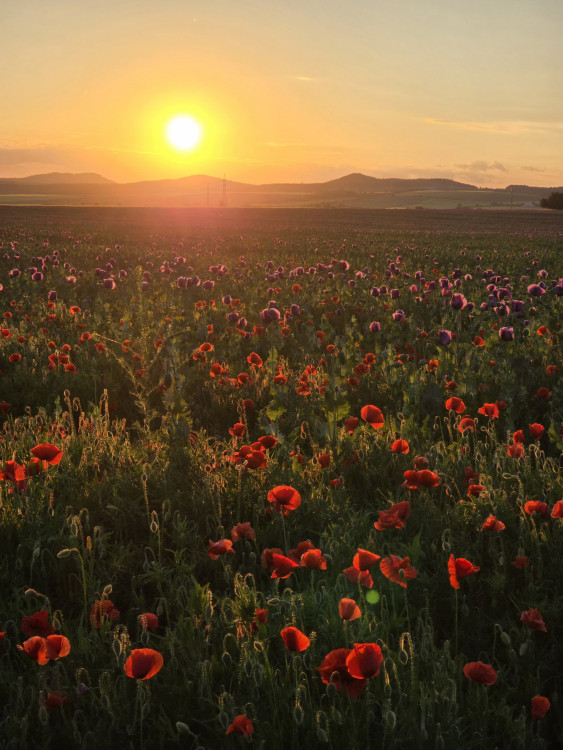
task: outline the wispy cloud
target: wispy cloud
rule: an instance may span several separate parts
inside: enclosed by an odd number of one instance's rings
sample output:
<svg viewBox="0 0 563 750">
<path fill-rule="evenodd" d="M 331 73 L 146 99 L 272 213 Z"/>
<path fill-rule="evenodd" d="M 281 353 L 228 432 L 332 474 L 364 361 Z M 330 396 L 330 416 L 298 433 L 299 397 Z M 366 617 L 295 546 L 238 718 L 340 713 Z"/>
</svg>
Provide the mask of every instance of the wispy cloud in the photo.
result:
<svg viewBox="0 0 563 750">
<path fill-rule="evenodd" d="M 483 160 L 477 160 L 470 163 L 460 164 L 454 165 L 458 168 L 464 170 L 480 172 L 496 171 L 505 172 L 507 171 L 505 167 L 502 163 L 495 161 L 490 163 Z"/>
<path fill-rule="evenodd" d="M 431 118 L 426 118 L 425 122 L 429 124 L 453 128 L 463 130 L 469 130 L 513 135 L 530 134 L 548 132 L 554 132 L 559 133 L 563 132 L 563 122 L 537 121 L 492 121 L 488 122 L 468 121 L 446 120 Z"/>
</svg>

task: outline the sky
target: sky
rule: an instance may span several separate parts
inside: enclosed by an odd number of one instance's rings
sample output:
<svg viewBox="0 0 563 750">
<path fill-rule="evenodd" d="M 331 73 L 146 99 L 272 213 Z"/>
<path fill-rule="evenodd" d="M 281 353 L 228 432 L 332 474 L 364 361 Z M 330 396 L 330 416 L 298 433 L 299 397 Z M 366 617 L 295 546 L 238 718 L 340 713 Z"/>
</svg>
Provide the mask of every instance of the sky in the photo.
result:
<svg viewBox="0 0 563 750">
<path fill-rule="evenodd" d="M 107 0 L 22 0 L 3 4 L 0 61 L 0 177 L 17 177 L 48 172 L 96 172 L 119 183 L 204 174 L 252 183 L 324 181 L 356 171 L 379 177 L 448 177 L 480 186 L 503 187 L 509 184 L 563 186 L 563 1 L 554 0 L 346 0 Z M 191 151 L 178 151 L 166 138 L 166 124 L 176 115 L 190 115 L 202 126 L 202 141 Z"/>
</svg>

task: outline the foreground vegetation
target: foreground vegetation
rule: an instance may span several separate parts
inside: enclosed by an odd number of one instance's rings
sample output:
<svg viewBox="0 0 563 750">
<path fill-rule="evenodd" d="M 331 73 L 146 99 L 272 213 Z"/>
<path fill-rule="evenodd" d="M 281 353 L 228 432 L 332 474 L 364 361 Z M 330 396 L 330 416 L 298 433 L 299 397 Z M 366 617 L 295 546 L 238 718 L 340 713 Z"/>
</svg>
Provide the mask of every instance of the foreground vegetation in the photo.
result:
<svg viewBox="0 0 563 750">
<path fill-rule="evenodd" d="M 563 746 L 561 693 L 563 610 L 560 581 L 563 553 L 561 473 L 561 225 L 549 217 L 466 214 L 411 215 L 249 212 L 198 213 L 40 212 L 4 213 L 0 233 L 3 328 L 0 340 L 1 501 L 0 728 L 5 747 L 105 746 L 210 748 L 251 743 L 257 747 L 474 748 L 555 748 Z"/>
</svg>

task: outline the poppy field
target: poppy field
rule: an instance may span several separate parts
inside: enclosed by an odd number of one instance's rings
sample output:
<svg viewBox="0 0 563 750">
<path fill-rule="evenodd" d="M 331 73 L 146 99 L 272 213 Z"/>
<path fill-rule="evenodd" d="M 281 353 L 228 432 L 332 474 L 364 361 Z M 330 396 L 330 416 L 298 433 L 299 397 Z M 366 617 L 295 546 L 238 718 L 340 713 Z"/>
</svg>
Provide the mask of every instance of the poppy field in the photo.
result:
<svg viewBox="0 0 563 750">
<path fill-rule="evenodd" d="M 548 213 L 467 212 L 177 211 L 30 209 L 0 211 L 0 545 L 0 732 L 2 747 L 259 748 L 563 748 L 563 526 L 560 320 L 563 302 L 563 220 Z"/>
</svg>

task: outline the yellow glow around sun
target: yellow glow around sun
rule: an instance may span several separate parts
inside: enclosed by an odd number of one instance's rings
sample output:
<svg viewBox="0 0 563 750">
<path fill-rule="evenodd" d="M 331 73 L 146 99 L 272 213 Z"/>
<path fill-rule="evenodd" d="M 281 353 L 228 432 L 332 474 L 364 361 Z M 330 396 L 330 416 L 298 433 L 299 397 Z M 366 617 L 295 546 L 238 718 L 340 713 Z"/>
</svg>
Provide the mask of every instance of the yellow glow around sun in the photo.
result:
<svg viewBox="0 0 563 750">
<path fill-rule="evenodd" d="M 178 115 L 169 121 L 166 127 L 166 135 L 168 140 L 173 147 L 181 151 L 192 151 L 199 143 L 202 136 L 202 126 L 193 118 L 186 115 Z"/>
</svg>

